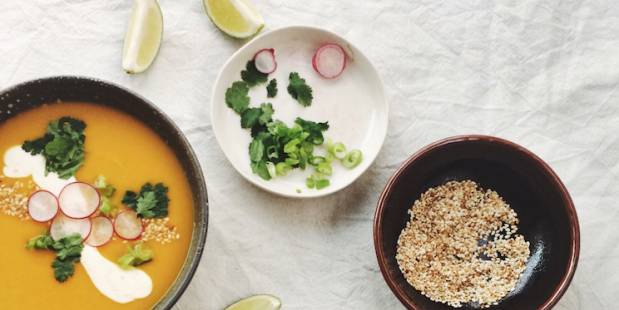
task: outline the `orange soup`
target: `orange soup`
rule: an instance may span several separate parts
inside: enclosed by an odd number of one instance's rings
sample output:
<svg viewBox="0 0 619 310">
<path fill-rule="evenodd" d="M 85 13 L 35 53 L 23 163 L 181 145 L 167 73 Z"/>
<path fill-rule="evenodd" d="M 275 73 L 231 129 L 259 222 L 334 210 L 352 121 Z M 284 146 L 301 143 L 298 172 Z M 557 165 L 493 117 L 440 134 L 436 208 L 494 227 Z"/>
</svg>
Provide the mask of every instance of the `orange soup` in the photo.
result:
<svg viewBox="0 0 619 310">
<path fill-rule="evenodd" d="M 113 205 L 122 210 L 130 210 L 121 201 L 126 191 L 138 192 L 143 184 L 161 182 L 168 187 L 168 217 L 146 221 L 143 237 L 149 234 L 150 238 L 143 242 L 153 253 L 152 261 L 133 267 L 143 271 L 152 279 L 152 290 L 148 296 L 125 303 L 118 303 L 104 295 L 95 285 L 82 263 L 75 263 L 75 274 L 62 283 L 56 280 L 51 265 L 56 256 L 55 251 L 26 249 L 27 240 L 48 230 L 51 222 L 37 223 L 22 214 L 27 205 L 23 198 L 35 190 L 31 178 L 12 178 L 0 176 L 0 239 L 2 243 L 0 254 L 0 273 L 3 283 L 0 295 L 0 309 L 90 309 L 146 309 L 152 307 L 166 292 L 176 278 L 186 258 L 193 228 L 193 203 L 191 190 L 181 165 L 170 148 L 149 128 L 138 120 L 120 111 L 104 106 L 86 103 L 55 103 L 42 106 L 20 114 L 0 125 L 0 154 L 4 155 L 8 149 L 25 141 L 44 136 L 48 123 L 61 117 L 68 116 L 85 122 L 84 162 L 75 175 L 76 180 L 91 184 L 101 175 L 105 176 L 107 182 L 116 188 L 115 194 L 110 198 Z M 106 259 L 115 263 L 135 241 L 125 241 L 116 234 L 110 242 L 97 248 Z M 22 193 L 21 200 L 10 199 L 17 193 Z M 161 234 L 171 238 L 159 241 Z"/>
</svg>

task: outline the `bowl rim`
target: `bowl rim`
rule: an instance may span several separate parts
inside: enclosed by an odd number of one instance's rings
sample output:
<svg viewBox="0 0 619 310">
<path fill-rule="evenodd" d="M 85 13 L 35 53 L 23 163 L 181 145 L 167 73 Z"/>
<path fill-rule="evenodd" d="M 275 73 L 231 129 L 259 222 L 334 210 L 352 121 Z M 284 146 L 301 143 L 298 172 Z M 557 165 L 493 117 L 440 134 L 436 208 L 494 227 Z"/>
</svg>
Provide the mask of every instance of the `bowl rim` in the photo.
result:
<svg viewBox="0 0 619 310">
<path fill-rule="evenodd" d="M 204 217 L 196 219 L 204 224 L 199 227 L 193 226 L 192 239 L 196 237 L 195 252 L 192 256 L 190 252 L 193 245 L 190 243 L 185 261 L 175 279 L 167 289 L 164 295 L 159 298 L 151 307 L 154 309 L 171 309 L 184 293 L 191 282 L 201 261 L 204 251 L 207 237 L 209 217 L 209 210 L 208 193 L 206 185 L 205 176 L 199 160 L 191 144 L 183 132 L 173 120 L 161 109 L 149 100 L 128 88 L 113 82 L 94 77 L 79 75 L 52 75 L 23 81 L 0 89 L 0 97 L 6 94 L 34 84 L 62 80 L 77 82 L 83 82 L 106 86 L 134 97 L 146 108 L 154 111 L 159 119 L 174 130 L 175 134 L 183 148 L 182 152 L 187 152 L 191 169 L 196 171 L 195 176 L 199 190 L 197 194 L 192 192 L 200 203 L 196 208 L 204 208 Z M 154 129 L 137 117 L 132 116 L 154 131 Z M 128 114 L 130 113 L 114 107 L 110 108 L 119 110 L 123 113 Z M 14 117 L 20 113 L 10 116 L 10 118 Z"/>
<path fill-rule="evenodd" d="M 209 112 L 214 134 L 219 147 L 229 164 L 247 181 L 253 185 L 269 193 L 282 197 L 297 199 L 308 199 L 319 198 L 334 194 L 348 187 L 365 174 L 373 164 L 383 148 L 389 129 L 389 124 L 390 106 L 387 99 L 383 79 L 377 70 L 375 65 L 360 48 L 344 36 L 323 27 L 303 24 L 296 24 L 268 30 L 257 35 L 237 49 L 224 63 L 219 70 L 216 79 L 212 85 Z M 358 168 L 363 168 L 357 177 L 350 180 L 338 188 L 331 186 L 319 191 L 311 192 L 311 194 L 293 195 L 275 190 L 257 181 L 254 174 L 243 172 L 235 162 L 231 160 L 226 150 L 222 147 L 223 143 L 215 128 L 218 122 L 215 119 L 215 105 L 220 103 L 215 102 L 217 88 L 225 71 L 235 58 L 256 42 L 264 39 L 269 36 L 276 36 L 283 32 L 291 31 L 322 32 L 337 38 L 359 52 L 355 57 L 361 57 L 365 59 L 369 65 L 370 69 L 378 81 L 378 87 L 381 99 L 380 105 L 384 105 L 385 111 L 385 117 L 384 124 L 380 127 L 384 127 L 384 134 L 380 139 L 380 143 L 374 156 L 366 158 L 364 153 L 364 161 L 369 160 L 367 166 Z"/>
<path fill-rule="evenodd" d="M 499 144 L 510 148 L 533 160 L 535 164 L 550 176 L 559 189 L 562 197 L 567 203 L 565 207 L 568 217 L 572 240 L 570 247 L 570 256 L 568 260 L 568 265 L 561 280 L 552 293 L 538 309 L 551 309 L 561 298 L 569 286 L 576 270 L 580 249 L 580 230 L 576 210 L 568 190 L 555 172 L 546 162 L 529 150 L 522 146 L 505 139 L 487 135 L 461 135 L 448 137 L 431 143 L 416 152 L 402 163 L 388 181 L 379 198 L 375 212 L 373 226 L 373 237 L 375 251 L 382 276 L 389 287 L 403 305 L 409 309 L 418 310 L 423 308 L 408 298 L 403 289 L 396 285 L 394 279 L 389 274 L 383 248 L 381 225 L 383 215 L 387 200 L 390 196 L 394 185 L 403 173 L 416 161 L 430 152 L 450 144 L 463 142 L 480 141 Z"/>
</svg>

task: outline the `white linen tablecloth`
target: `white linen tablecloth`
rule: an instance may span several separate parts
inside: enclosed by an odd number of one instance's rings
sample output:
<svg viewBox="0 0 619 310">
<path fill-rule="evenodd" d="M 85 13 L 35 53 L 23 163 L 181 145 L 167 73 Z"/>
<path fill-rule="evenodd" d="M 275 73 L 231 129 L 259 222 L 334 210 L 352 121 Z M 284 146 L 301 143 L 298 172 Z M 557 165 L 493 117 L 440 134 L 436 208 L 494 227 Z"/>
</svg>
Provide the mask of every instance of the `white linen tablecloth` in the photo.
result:
<svg viewBox="0 0 619 310">
<path fill-rule="evenodd" d="M 580 220 L 582 239 L 580 260 L 574 281 L 556 309 L 616 309 L 619 299 L 619 183 L 619 30 L 619 2 L 608 0 L 464 0 L 442 1 L 430 0 L 370 1 L 348 0 L 252 0 L 266 18 L 267 30 L 295 24 L 318 25 L 338 33 L 357 45 L 373 62 L 384 81 L 391 110 L 388 137 L 375 163 L 356 183 L 341 192 L 322 199 L 301 201 L 279 198 L 248 184 L 229 164 L 217 144 L 209 122 L 210 89 L 222 64 L 243 42 L 226 37 L 215 28 L 205 14 L 200 0 L 160 0 L 164 17 L 164 40 L 157 60 L 147 72 L 131 77 L 120 69 L 122 44 L 132 0 L 1 0 L 0 5 L 0 88 L 38 77 L 66 74 L 91 76 L 121 84 L 150 99 L 173 118 L 188 137 L 198 155 L 206 175 L 210 204 L 210 223 L 206 248 L 199 270 L 175 309 L 220 309 L 239 298 L 258 293 L 269 293 L 281 297 L 285 309 L 398 309 L 403 308 L 384 283 L 375 258 L 372 239 L 372 223 L 376 200 L 386 181 L 403 160 L 424 145 L 447 136 L 472 133 L 496 135 L 524 145 L 548 162 L 565 182 L 575 202 Z"/>
</svg>

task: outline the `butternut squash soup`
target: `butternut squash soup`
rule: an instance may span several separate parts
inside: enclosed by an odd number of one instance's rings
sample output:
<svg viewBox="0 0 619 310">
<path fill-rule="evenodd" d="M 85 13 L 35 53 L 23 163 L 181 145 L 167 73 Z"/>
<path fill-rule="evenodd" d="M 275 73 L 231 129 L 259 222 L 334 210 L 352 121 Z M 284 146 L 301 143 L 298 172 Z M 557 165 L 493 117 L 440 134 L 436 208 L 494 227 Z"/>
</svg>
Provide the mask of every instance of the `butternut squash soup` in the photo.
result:
<svg viewBox="0 0 619 310">
<path fill-rule="evenodd" d="M 0 309 L 146 309 L 155 305 L 176 279 L 186 258 L 193 230 L 193 207 L 192 192 L 181 165 L 170 148 L 148 127 L 135 118 L 112 108 L 88 103 L 52 103 L 19 114 L 0 125 L 0 154 L 3 160 L 0 176 L 0 238 L 2 246 L 0 253 L 0 274 L 4 283 L 0 295 Z"/>
</svg>

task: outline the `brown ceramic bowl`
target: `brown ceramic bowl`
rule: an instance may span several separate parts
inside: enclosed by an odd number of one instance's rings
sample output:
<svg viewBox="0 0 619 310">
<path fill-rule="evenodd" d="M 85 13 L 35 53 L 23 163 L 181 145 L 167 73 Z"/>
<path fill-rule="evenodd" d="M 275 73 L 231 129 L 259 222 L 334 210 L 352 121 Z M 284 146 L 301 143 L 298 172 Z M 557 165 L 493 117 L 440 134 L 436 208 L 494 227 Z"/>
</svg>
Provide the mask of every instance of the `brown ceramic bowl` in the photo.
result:
<svg viewBox="0 0 619 310">
<path fill-rule="evenodd" d="M 191 186 L 194 204 L 194 227 L 190 245 L 185 262 L 177 278 L 166 294 L 153 308 L 158 309 L 170 309 L 180 297 L 193 277 L 203 252 L 206 238 L 208 222 L 208 202 L 205 181 L 199 162 L 187 140 L 180 130 L 166 115 L 147 100 L 122 87 L 93 78 L 68 76 L 58 76 L 30 81 L 8 88 L 0 93 L 0 107 L 10 107 L 11 113 L 0 113 L 0 123 L 17 114 L 44 104 L 59 101 L 83 101 L 112 107 L 135 117 L 140 120 L 158 134 L 168 145 L 173 151 L 182 165 Z"/>
<path fill-rule="evenodd" d="M 579 253 L 579 227 L 576 212 L 568 191 L 553 170 L 537 156 L 517 144 L 495 137 L 473 135 L 448 138 L 434 143 L 424 148 L 405 161 L 388 182 L 379 200 L 374 221 L 374 243 L 379 265 L 385 280 L 398 299 L 409 309 L 453 309 L 447 305 L 431 301 L 408 284 L 398 266 L 395 258 L 397 238 L 409 219 L 407 211 L 422 192 L 451 180 L 471 179 L 483 187 L 497 191 L 517 213 L 520 220 L 519 231 L 530 244 L 531 257 L 515 289 L 490 309 L 549 309 L 558 302 L 570 283 L 577 265 Z M 461 309 L 478 309 L 477 305 L 467 304 Z"/>
</svg>

